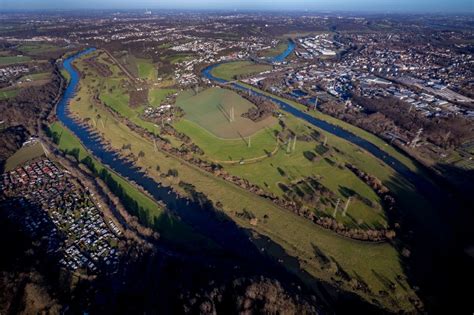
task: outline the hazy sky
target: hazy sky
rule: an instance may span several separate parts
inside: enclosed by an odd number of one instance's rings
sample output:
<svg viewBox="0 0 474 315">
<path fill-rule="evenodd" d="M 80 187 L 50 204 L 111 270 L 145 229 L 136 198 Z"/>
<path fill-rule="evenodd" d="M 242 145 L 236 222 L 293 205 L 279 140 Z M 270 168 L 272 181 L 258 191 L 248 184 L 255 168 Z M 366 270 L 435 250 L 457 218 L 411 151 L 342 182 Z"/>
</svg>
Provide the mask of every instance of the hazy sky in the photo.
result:
<svg viewBox="0 0 474 315">
<path fill-rule="evenodd" d="M 119 9 L 146 8 L 153 9 L 157 8 L 196 9 L 239 9 L 243 10 L 254 9 L 287 10 L 329 10 L 352 11 L 372 11 L 421 12 L 455 12 L 474 13 L 474 0 L 203 0 L 83 0 L 0 0 L 0 10 L 21 9 L 87 9 L 91 8 L 102 9 Z"/>
</svg>

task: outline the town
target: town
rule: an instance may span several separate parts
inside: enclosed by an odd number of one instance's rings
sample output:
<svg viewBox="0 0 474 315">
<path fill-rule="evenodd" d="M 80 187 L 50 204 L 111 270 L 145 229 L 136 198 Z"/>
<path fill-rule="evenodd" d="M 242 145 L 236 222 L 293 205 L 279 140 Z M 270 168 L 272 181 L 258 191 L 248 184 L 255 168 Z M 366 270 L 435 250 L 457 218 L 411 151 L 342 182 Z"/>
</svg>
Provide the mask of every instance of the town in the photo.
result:
<svg viewBox="0 0 474 315">
<path fill-rule="evenodd" d="M 26 231 L 36 238 L 46 240 L 47 252 L 59 258 L 59 263 L 71 271 L 77 271 L 85 273 L 97 273 L 100 269 L 111 273 L 116 269 L 119 254 L 117 246 L 121 232 L 111 220 L 107 224 L 100 211 L 101 206 L 94 203 L 94 196 L 88 192 L 87 188 L 83 188 L 67 171 L 62 169 L 50 160 L 45 158 L 39 158 L 2 175 L 0 186 L 2 193 L 0 203 L 8 202 L 11 210 L 9 217 L 23 223 Z"/>
</svg>

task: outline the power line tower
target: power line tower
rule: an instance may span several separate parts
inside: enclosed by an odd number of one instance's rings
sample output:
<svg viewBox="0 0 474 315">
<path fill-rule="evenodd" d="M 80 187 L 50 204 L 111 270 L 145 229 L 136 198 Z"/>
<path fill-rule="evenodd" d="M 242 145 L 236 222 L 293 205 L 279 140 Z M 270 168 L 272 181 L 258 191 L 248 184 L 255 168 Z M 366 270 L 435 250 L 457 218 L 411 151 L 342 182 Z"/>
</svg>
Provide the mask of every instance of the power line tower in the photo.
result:
<svg viewBox="0 0 474 315">
<path fill-rule="evenodd" d="M 234 106 L 232 106 L 230 110 L 230 116 L 229 114 L 230 118 L 230 122 L 234 122 L 235 121 L 234 112 Z"/>
<path fill-rule="evenodd" d="M 350 203 L 352 198 L 353 197 L 349 197 L 347 200 L 347 201 L 344 208 L 343 215 L 345 217 Z"/>
<path fill-rule="evenodd" d="M 294 152 L 296 148 L 296 145 L 297 137 L 295 134 L 294 138 L 292 150 Z"/>
<path fill-rule="evenodd" d="M 334 210 L 333 217 L 336 218 L 338 207 L 340 202 L 340 198 L 338 198 L 337 201 L 336 205 Z"/>
<path fill-rule="evenodd" d="M 412 141 L 410 146 L 413 148 L 417 145 L 421 138 L 421 135 L 423 131 L 423 128 L 420 128 L 417 133 L 413 140 Z"/>
<path fill-rule="evenodd" d="M 251 136 L 249 136 L 248 139 L 248 146 L 250 149 L 251 145 Z"/>
</svg>

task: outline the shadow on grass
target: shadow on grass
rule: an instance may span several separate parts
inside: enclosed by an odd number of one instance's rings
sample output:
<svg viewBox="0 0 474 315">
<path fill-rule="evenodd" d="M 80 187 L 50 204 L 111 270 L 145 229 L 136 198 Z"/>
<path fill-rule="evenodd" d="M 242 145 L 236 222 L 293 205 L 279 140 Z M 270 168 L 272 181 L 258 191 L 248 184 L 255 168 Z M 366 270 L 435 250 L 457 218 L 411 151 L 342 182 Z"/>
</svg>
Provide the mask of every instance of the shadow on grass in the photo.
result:
<svg viewBox="0 0 474 315">
<path fill-rule="evenodd" d="M 384 184 L 395 193 L 398 207 L 395 212 L 386 213 L 391 227 L 395 224 L 400 224 L 397 234 L 396 246 L 411 287 L 417 288 L 428 312 L 437 313 L 449 313 L 455 310 L 459 313 L 466 311 L 472 312 L 474 306 L 471 301 L 470 290 L 461 290 L 473 284 L 474 274 L 472 266 L 473 260 L 466 253 L 466 248 L 474 243 L 474 237 L 472 226 L 474 221 L 472 201 L 466 191 L 474 192 L 473 172 L 467 172 L 451 166 L 438 165 L 437 168 L 443 170 L 443 178 L 428 170 L 423 170 L 423 176 L 429 176 L 427 180 L 421 180 L 414 186 L 398 176 L 392 178 Z M 386 286 L 400 285 L 399 279 L 388 279 L 382 278 L 378 275 L 379 280 Z M 460 186 L 447 181 L 446 177 L 452 175 L 459 179 Z M 469 182 L 471 186 L 464 186 Z M 413 188 L 416 192 L 409 192 Z"/>
</svg>

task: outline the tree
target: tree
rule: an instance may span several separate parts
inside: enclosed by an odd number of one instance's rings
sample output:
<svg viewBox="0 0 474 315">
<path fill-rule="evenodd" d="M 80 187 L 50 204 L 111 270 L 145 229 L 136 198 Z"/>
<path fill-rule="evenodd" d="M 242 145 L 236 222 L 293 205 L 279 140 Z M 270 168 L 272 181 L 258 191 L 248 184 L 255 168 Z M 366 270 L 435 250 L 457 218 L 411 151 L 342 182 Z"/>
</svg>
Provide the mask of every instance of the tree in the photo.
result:
<svg viewBox="0 0 474 315">
<path fill-rule="evenodd" d="M 168 176 L 177 177 L 178 175 L 178 171 L 175 169 L 169 169 L 167 173 Z"/>
</svg>

